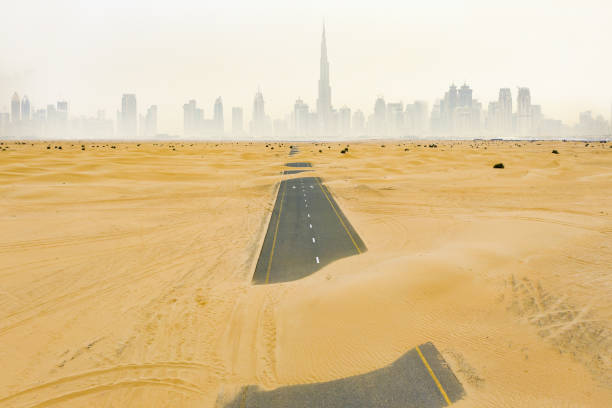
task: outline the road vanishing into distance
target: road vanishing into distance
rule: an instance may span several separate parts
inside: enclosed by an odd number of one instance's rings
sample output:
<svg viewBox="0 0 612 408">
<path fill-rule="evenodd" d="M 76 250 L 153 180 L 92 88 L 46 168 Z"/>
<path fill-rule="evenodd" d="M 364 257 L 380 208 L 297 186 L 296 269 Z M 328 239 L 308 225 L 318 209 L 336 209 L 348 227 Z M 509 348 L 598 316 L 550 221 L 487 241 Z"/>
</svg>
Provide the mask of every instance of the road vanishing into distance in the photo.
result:
<svg viewBox="0 0 612 408">
<path fill-rule="evenodd" d="M 264 241 L 252 280 L 254 284 L 268 284 L 298 280 L 312 274 L 335 260 L 363 253 L 367 248 L 319 177 L 306 175 L 314 170 L 309 162 L 293 162 L 284 165 L 290 169 L 284 171 Z M 338 408 L 410 408 L 435 408 L 448 406 L 464 396 L 464 389 L 434 345 L 428 342 L 410 350 L 390 365 L 368 373 L 327 382 L 282 387 L 269 391 L 263 390 L 255 385 L 243 386 L 237 396 L 231 401 L 224 401 L 220 406 L 227 408 L 307 408 L 315 407 Z M 298 154 L 299 148 L 291 146 L 290 156 Z M 296 178 L 292 176 L 301 172 L 306 176 Z"/>
<path fill-rule="evenodd" d="M 253 283 L 258 284 L 276 283 L 300 279 L 313 273 L 335 260 L 362 253 L 367 249 L 363 242 L 341 210 L 331 194 L 319 177 L 287 178 L 281 181 L 272 215 L 253 277 Z M 311 167 L 310 162 L 287 163 L 287 166 L 295 169 L 284 171 L 284 176 L 308 171 Z"/>
</svg>

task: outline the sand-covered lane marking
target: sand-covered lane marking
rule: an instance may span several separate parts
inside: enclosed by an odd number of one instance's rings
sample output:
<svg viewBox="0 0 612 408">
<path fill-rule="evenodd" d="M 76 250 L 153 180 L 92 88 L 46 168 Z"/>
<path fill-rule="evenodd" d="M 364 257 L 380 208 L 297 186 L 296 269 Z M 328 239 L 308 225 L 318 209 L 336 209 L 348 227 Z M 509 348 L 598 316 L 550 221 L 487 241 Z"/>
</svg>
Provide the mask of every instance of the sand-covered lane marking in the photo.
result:
<svg viewBox="0 0 612 408">
<path fill-rule="evenodd" d="M 285 181 L 283 191 L 281 198 L 278 215 L 274 234 L 273 238 L 272 245 L 268 261 L 265 283 L 269 283 L 270 272 L 272 264 L 276 242 L 281 216 L 286 190 L 287 183 Z"/>
<path fill-rule="evenodd" d="M 231 395 L 219 400 L 218 408 L 258 407 L 275 408 L 307 408 L 318 407 L 335 408 L 356 407 L 381 408 L 404 408 L 408 407 L 431 408 L 443 408 L 465 397 L 465 390 L 433 343 L 427 342 L 409 350 L 392 363 L 368 372 L 324 382 L 315 382 L 284 386 L 273 389 L 264 389 L 255 384 L 243 386 L 241 392 L 235 396 Z"/>
<path fill-rule="evenodd" d="M 431 377 L 434 381 L 441 394 L 448 405 L 451 405 L 451 402 L 447 394 L 442 385 L 433 371 L 420 349 L 418 345 L 415 348 L 423 363 L 427 369 Z"/>
<path fill-rule="evenodd" d="M 358 252 L 361 255 L 362 251 L 356 242 L 342 218 L 336 209 L 327 193 L 321 183 L 319 179 L 320 178 L 316 178 L 318 184 L 321 190 L 329 203 L 341 224 Z"/>
</svg>

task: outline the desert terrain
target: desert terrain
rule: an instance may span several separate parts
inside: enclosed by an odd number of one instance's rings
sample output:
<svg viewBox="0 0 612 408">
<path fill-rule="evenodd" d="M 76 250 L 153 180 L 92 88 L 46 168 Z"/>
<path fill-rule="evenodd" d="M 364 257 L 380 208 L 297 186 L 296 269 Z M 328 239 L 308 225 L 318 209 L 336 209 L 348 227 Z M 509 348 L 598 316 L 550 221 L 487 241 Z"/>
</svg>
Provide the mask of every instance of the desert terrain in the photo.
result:
<svg viewBox="0 0 612 408">
<path fill-rule="evenodd" d="M 0 147 L 0 303 L 0 407 L 216 407 L 219 395 L 232 395 L 241 385 L 256 384 L 265 389 L 326 381 L 368 372 L 388 365 L 412 347 L 430 341 L 436 345 L 467 392 L 455 407 L 612 407 L 612 148 L 611 143 L 494 141 L 431 142 L 401 141 L 350 143 L 348 153 L 340 154 L 346 143 L 300 143 L 300 153 L 289 159 L 289 143 L 95 142 L 4 142 Z M 289 160 L 311 161 L 315 175 L 322 178 L 369 251 L 333 263 L 299 281 L 254 286 L 251 281 L 281 176 L 281 169 Z M 505 169 L 492 168 L 501 161 Z"/>
</svg>

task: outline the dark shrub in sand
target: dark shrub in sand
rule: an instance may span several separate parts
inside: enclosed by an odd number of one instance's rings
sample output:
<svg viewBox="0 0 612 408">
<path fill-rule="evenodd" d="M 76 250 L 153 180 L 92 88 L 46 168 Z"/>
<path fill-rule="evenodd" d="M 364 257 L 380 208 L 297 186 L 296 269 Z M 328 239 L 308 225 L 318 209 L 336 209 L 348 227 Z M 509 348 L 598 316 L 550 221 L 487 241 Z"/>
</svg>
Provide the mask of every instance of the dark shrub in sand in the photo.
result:
<svg viewBox="0 0 612 408">
<path fill-rule="evenodd" d="M 503 163 L 498 163 L 494 165 L 493 168 L 496 168 L 503 169 L 504 167 Z"/>
<path fill-rule="evenodd" d="M 552 150 L 552 154 L 559 154 L 559 152 L 555 149 L 556 150 Z"/>
</svg>

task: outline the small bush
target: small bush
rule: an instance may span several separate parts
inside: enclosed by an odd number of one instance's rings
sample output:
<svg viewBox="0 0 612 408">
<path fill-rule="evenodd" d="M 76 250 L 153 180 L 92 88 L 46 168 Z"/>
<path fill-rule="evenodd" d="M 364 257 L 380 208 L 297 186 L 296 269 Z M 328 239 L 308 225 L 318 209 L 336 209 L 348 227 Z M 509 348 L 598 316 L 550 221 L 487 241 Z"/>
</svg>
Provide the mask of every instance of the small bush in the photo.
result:
<svg viewBox="0 0 612 408">
<path fill-rule="evenodd" d="M 552 149 L 552 154 L 559 154 L 559 153 L 555 148 L 553 151 Z"/>
<path fill-rule="evenodd" d="M 497 168 L 501 169 L 505 168 L 503 163 L 498 163 L 494 165 L 493 168 Z"/>
</svg>

